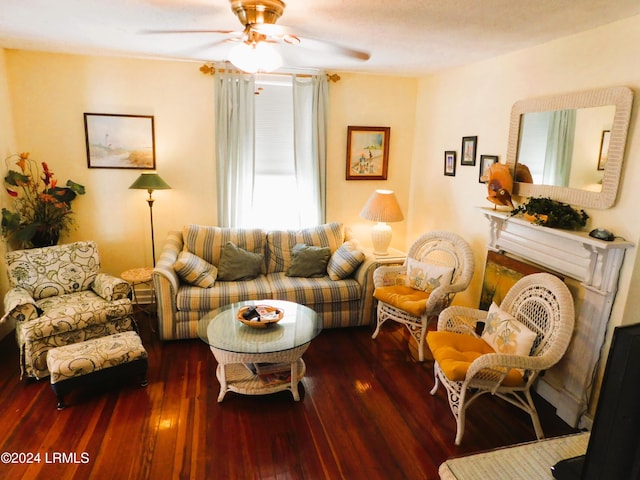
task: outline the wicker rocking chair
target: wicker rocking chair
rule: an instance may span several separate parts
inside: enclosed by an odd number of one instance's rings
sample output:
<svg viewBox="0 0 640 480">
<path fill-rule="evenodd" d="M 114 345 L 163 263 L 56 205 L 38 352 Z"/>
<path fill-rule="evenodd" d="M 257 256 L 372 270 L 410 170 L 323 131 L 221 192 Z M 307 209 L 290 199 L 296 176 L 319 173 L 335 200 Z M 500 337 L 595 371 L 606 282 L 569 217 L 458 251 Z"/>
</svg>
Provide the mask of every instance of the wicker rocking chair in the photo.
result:
<svg viewBox="0 0 640 480">
<path fill-rule="evenodd" d="M 424 341 L 429 321 L 437 317 L 442 310 L 450 305 L 456 293 L 464 290 L 468 287 L 474 272 L 474 260 L 472 251 L 468 243 L 462 237 L 450 232 L 434 231 L 423 235 L 415 241 L 409 250 L 407 258 L 402 266 L 379 266 L 374 273 L 374 297 L 378 300 L 377 313 L 377 326 L 371 338 L 375 339 L 384 323 L 389 320 L 404 324 L 417 343 L 420 363 L 424 360 Z"/>
<path fill-rule="evenodd" d="M 446 388 L 451 409 L 457 424 L 456 445 L 460 444 L 463 436 L 466 410 L 479 396 L 490 392 L 524 411 L 530 415 L 537 438 L 541 440 L 544 436 L 530 390 L 540 372 L 550 368 L 562 358 L 570 342 L 574 324 L 574 303 L 570 291 L 560 279 L 548 273 L 538 273 L 523 277 L 507 293 L 500 306 L 492 305 L 489 312 L 463 307 L 449 307 L 440 313 L 437 330 L 428 333 L 427 342 L 434 356 L 435 385 L 430 393 L 434 396 L 440 383 Z M 486 322 L 482 336 L 476 334 L 476 322 Z"/>
</svg>

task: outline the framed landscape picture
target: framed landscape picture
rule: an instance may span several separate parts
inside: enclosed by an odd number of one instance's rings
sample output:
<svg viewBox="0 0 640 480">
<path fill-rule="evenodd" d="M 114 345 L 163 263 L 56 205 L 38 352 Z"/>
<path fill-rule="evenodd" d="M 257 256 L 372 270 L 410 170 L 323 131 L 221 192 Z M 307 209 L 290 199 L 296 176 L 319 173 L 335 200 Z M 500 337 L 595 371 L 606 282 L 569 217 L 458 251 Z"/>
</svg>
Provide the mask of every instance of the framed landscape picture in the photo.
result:
<svg viewBox="0 0 640 480">
<path fill-rule="evenodd" d="M 84 113 L 84 120 L 88 168 L 146 169 L 154 170 L 156 165 L 155 158 L 154 116 L 108 114 Z"/>
<path fill-rule="evenodd" d="M 390 127 L 374 127 L 348 126 L 346 173 L 346 180 L 387 180 Z"/>
</svg>

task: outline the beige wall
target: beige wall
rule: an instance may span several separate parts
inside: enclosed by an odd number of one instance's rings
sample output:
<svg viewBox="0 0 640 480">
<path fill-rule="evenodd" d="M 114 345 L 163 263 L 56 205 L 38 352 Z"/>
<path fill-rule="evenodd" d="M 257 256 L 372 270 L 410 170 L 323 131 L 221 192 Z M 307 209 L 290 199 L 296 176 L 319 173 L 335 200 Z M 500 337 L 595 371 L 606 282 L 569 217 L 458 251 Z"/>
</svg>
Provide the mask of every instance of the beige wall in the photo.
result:
<svg viewBox="0 0 640 480">
<path fill-rule="evenodd" d="M 105 270 L 114 274 L 135 266 L 152 265 L 151 254 L 149 215 L 145 191 L 127 189 L 141 171 L 87 168 L 83 112 L 154 115 L 155 128 L 157 171 L 174 189 L 155 192 L 154 217 L 157 249 L 161 246 L 168 230 L 189 222 L 215 223 L 215 182 L 213 160 L 212 79 L 199 73 L 194 64 L 53 54 L 19 51 L 7 51 L 7 68 L 13 108 L 13 117 L 18 148 L 30 152 L 33 159 L 46 160 L 61 183 L 70 178 L 86 187 L 86 195 L 77 199 L 73 204 L 78 229 L 62 240 L 94 239 L 98 241 Z"/>
<path fill-rule="evenodd" d="M 425 228 L 423 219 L 428 218 L 427 228 L 442 228 L 462 233 L 470 242 L 475 250 L 477 271 L 471 289 L 463 295 L 456 296 L 456 303 L 477 305 L 480 293 L 488 234 L 488 223 L 477 208 L 491 205 L 486 199 L 486 187 L 478 182 L 478 167 L 458 166 L 455 177 L 443 177 L 443 150 L 460 150 L 461 136 L 478 135 L 478 154 L 497 154 L 504 163 L 507 146 L 510 110 L 517 100 L 533 97 L 621 85 L 640 91 L 640 71 L 635 64 L 640 55 L 640 16 L 488 61 L 463 67 L 421 79 L 418 92 L 416 129 L 407 237 L 414 238 Z M 640 99 L 636 96 L 631 122 L 620 191 L 616 205 L 608 210 L 586 210 L 591 217 L 587 228 L 599 227 L 608 228 L 636 245 L 640 245 L 640 224 L 637 220 L 640 200 L 640 126 L 637 116 Z M 640 262 L 636 247 L 627 251 L 611 321 L 612 326 L 640 321 L 639 306 Z"/>
<path fill-rule="evenodd" d="M 3 159 L 15 152 L 15 142 L 12 117 L 11 116 L 11 104 L 6 72 L 6 59 L 4 50 L 0 49 L 0 158 Z M 5 271 L 4 263 L 0 261 L 0 298 L 3 298 L 8 286 L 8 280 Z M 3 338 L 7 333 L 13 329 L 13 324 L 5 323 L 0 324 L 0 338 Z M 2 194 L 0 197 L 0 207 L 9 206 L 10 202 L 9 196 Z M 0 258 L 4 258 L 5 248 L 4 242 L 0 242 Z"/>
<path fill-rule="evenodd" d="M 380 188 L 394 190 L 405 217 L 405 221 L 391 224 L 393 231 L 392 247 L 405 250 L 406 246 L 406 217 L 408 213 L 410 163 L 413 153 L 416 108 L 415 103 L 418 80 L 412 78 L 346 74 L 340 73 L 341 81 L 330 86 L 330 95 L 327 196 L 328 221 L 339 220 L 352 227 L 354 234 L 366 246 L 371 246 L 370 231 L 373 223 L 359 218 L 359 213 L 373 191 Z M 346 180 L 347 126 L 390 126 L 390 143 L 388 176 L 386 181 Z"/>
<path fill-rule="evenodd" d="M 6 72 L 0 69 L 0 95 L 8 89 L 12 105 L 0 112 L 0 121 L 15 126 L 16 140 L 0 146 L 5 157 L 16 149 L 30 152 L 33 159 L 47 161 L 61 183 L 71 179 L 85 186 L 87 194 L 73 202 L 78 228 L 62 241 L 93 239 L 98 240 L 105 271 L 116 275 L 126 269 L 152 263 L 147 192 L 127 189 L 141 171 L 87 168 L 83 112 L 154 115 L 157 171 L 173 189 L 153 192 L 156 251 L 158 255 L 168 231 L 189 223 L 215 224 L 214 111 L 213 77 L 199 73 L 199 64 L 191 63 L 56 54 L 30 51 L 0 50 L 6 59 Z M 330 84 L 330 117 L 329 121 L 327 221 L 343 221 L 366 246 L 370 244 L 369 231 L 372 224 L 358 217 L 360 210 L 375 187 L 397 190 L 399 202 L 406 214 L 408 206 L 409 163 L 412 157 L 417 79 L 345 74 L 339 82 Z M 391 126 L 388 181 L 345 181 L 347 125 Z M 392 246 L 405 248 L 405 221 L 393 225 L 395 234 Z"/>
</svg>

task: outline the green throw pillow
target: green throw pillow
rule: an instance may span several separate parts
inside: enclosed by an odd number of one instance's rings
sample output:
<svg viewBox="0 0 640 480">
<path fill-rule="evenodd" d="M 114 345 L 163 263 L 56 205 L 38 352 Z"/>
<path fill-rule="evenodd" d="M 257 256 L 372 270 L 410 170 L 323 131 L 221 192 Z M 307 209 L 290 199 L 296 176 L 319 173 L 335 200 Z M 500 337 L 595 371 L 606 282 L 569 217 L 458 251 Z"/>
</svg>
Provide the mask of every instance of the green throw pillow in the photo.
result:
<svg viewBox="0 0 640 480">
<path fill-rule="evenodd" d="M 263 254 L 250 252 L 239 247 L 231 242 L 227 242 L 223 248 L 218 267 L 218 280 L 228 281 L 247 280 L 255 278 L 260 274 L 264 256 Z"/>
<path fill-rule="evenodd" d="M 285 276 L 296 277 L 321 277 L 327 274 L 327 265 L 331 256 L 331 251 L 329 247 L 323 247 L 309 246 L 305 244 L 296 244 L 293 248 L 291 254 L 292 259 L 291 264 Z"/>
</svg>

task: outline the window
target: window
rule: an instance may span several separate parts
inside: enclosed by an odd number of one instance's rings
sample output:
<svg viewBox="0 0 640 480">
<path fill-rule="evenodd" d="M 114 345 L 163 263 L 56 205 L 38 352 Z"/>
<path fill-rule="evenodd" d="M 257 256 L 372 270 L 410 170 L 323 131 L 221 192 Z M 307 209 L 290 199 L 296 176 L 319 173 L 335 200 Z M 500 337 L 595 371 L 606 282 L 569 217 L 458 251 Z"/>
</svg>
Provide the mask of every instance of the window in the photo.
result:
<svg viewBox="0 0 640 480">
<path fill-rule="evenodd" d="M 257 227 L 272 229 L 296 229 L 300 227 L 295 170 L 294 153 L 293 95 L 291 77 L 281 76 L 256 79 L 255 114 L 255 172 L 254 195 L 249 223 L 246 227 Z"/>
<path fill-rule="evenodd" d="M 326 76 L 309 76 L 302 78 L 278 75 L 250 77 L 223 72 L 216 80 L 216 135 L 218 218 L 221 226 L 274 229 L 294 229 L 318 224 L 325 220 L 325 200 L 327 81 Z"/>
</svg>

